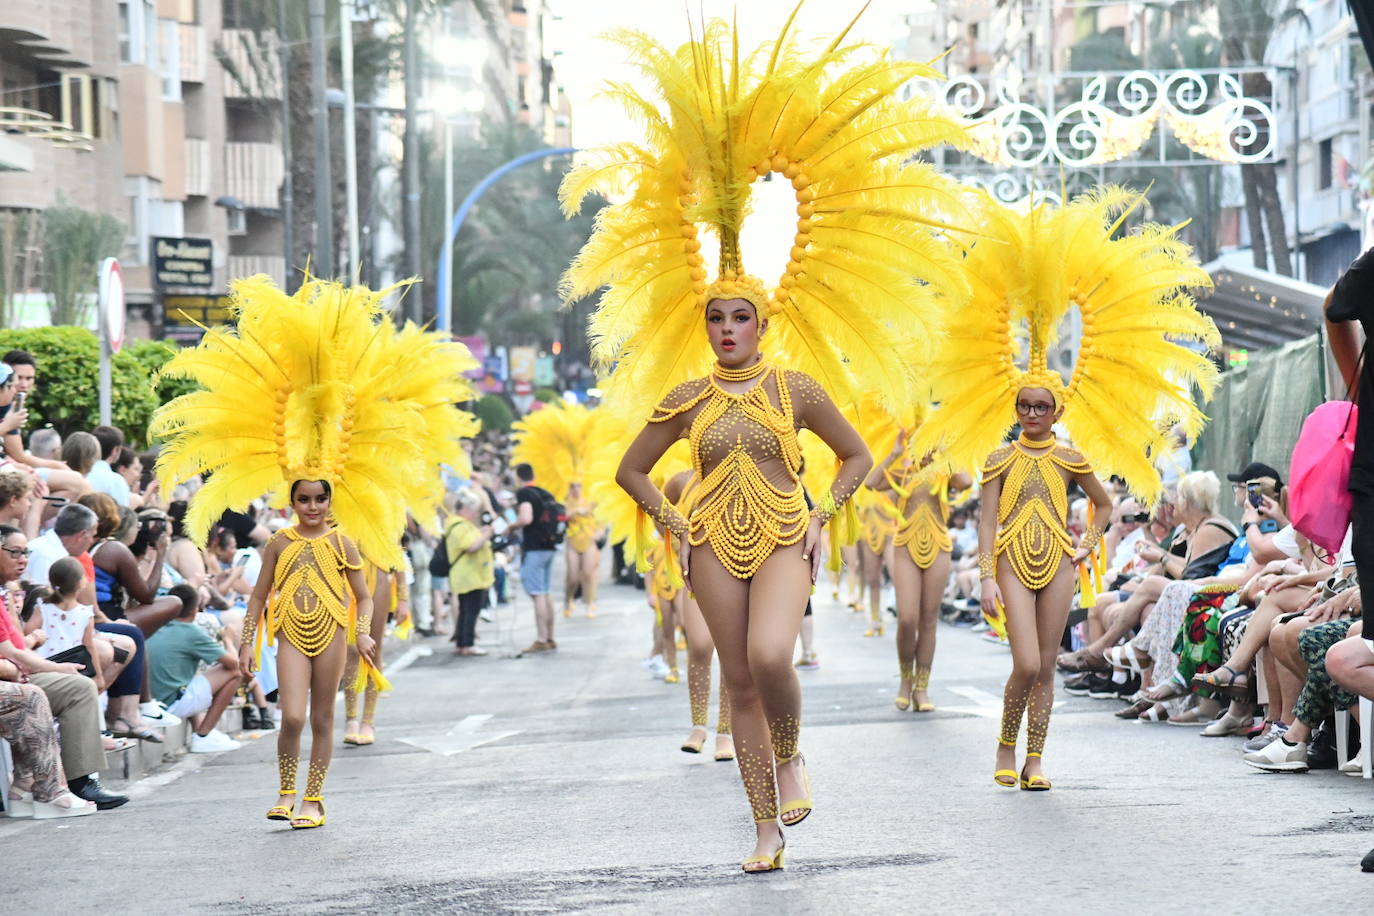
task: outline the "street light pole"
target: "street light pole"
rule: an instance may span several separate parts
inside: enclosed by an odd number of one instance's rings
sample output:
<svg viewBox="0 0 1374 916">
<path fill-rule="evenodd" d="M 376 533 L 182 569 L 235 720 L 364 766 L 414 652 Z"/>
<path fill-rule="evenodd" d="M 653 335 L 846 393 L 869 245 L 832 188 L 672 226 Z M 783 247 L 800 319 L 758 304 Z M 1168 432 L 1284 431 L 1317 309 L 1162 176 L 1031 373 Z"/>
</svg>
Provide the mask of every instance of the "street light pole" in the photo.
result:
<svg viewBox="0 0 1374 916">
<path fill-rule="evenodd" d="M 315 249 L 313 256 L 313 272 L 320 277 L 331 278 L 335 275 L 333 266 L 332 187 L 328 130 L 328 110 L 326 94 L 325 0 L 309 0 L 312 88 L 312 104 L 314 116 L 314 183 L 316 218 Z"/>
<path fill-rule="evenodd" d="M 454 207 L 454 189 L 453 134 L 452 127 L 447 116 L 441 113 L 438 116 L 442 126 L 444 142 L 444 214 L 452 215 Z M 446 330 L 451 327 L 452 289 L 451 277 L 446 280 L 439 292 L 439 311 L 436 317 L 439 327 Z"/>
<path fill-rule="evenodd" d="M 356 136 L 353 49 L 353 32 L 354 0 L 340 0 L 341 38 L 341 63 L 344 98 L 343 115 L 346 183 L 347 243 L 346 276 L 356 279 L 361 269 Z"/>
<path fill-rule="evenodd" d="M 277 0 L 279 83 L 277 88 L 281 95 L 280 110 L 284 165 L 281 197 L 284 261 L 284 282 L 288 293 L 292 291 L 294 251 L 294 218 L 293 163 L 290 99 L 288 87 L 290 67 L 290 54 L 287 29 L 286 0 Z"/>
</svg>

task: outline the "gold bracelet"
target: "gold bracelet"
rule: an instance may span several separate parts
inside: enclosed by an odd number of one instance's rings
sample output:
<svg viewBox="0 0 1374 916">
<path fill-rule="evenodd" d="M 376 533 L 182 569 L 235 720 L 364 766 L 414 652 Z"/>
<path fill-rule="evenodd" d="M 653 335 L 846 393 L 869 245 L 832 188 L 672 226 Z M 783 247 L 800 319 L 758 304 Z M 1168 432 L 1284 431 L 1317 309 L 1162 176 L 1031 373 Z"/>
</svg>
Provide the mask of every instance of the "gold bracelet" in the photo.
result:
<svg viewBox="0 0 1374 916">
<path fill-rule="evenodd" d="M 1079 547 L 1089 553 L 1093 551 L 1101 540 L 1104 533 L 1103 529 L 1095 524 L 1089 524 L 1086 528 L 1080 540 Z"/>
<path fill-rule="evenodd" d="M 839 507 L 832 490 L 827 489 L 818 504 L 810 513 L 811 517 L 817 519 L 823 525 L 827 524 L 839 511 Z"/>
<path fill-rule="evenodd" d="M 978 566 L 980 575 L 980 579 L 995 579 L 996 575 L 996 559 L 994 554 L 989 552 L 985 552 L 978 555 Z"/>
</svg>

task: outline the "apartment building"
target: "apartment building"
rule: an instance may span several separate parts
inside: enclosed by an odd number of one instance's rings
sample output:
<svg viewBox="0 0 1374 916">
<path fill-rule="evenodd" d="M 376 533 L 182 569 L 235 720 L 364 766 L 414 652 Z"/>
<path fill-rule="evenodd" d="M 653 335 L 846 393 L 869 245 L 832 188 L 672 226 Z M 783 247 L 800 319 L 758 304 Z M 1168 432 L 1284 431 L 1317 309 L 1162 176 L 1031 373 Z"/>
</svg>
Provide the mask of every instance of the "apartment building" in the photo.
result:
<svg viewBox="0 0 1374 916">
<path fill-rule="evenodd" d="M 215 297 L 224 292 L 228 277 L 263 272 L 282 280 L 284 273 L 279 197 L 284 162 L 276 127 L 281 82 L 261 31 L 236 27 L 237 0 L 13 0 L 0 6 L 0 160 L 0 211 L 41 211 L 61 203 L 115 216 L 127 232 L 121 255 L 132 334 L 157 334 L 162 328 L 164 298 L 181 295 Z M 194 240 L 196 251 L 212 251 L 210 276 L 154 277 L 155 238 Z M 42 309 L 21 312 L 20 320 L 44 324 Z"/>
</svg>

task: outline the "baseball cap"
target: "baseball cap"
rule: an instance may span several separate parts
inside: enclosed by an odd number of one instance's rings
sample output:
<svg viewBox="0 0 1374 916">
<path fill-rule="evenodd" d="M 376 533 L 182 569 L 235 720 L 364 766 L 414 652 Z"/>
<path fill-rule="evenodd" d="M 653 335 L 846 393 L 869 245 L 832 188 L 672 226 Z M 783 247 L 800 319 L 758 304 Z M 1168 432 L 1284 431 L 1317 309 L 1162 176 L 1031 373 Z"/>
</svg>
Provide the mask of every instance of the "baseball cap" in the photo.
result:
<svg viewBox="0 0 1374 916">
<path fill-rule="evenodd" d="M 13 374 L 13 368 L 6 363 L 0 362 L 0 385 L 4 385 L 8 382 Z"/>
<path fill-rule="evenodd" d="M 1240 483 L 1267 477 L 1272 479 L 1281 485 L 1283 481 L 1278 471 L 1269 465 L 1259 462 L 1252 462 L 1239 472 L 1225 475 L 1230 482 Z"/>
</svg>

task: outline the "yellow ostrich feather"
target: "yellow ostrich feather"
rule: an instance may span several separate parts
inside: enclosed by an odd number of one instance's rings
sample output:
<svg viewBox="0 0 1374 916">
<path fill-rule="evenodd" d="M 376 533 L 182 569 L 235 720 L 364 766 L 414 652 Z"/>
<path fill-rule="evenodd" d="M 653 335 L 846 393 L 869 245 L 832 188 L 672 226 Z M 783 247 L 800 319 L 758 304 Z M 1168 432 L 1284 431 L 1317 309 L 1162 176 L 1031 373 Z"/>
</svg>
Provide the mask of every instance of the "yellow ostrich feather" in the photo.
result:
<svg viewBox="0 0 1374 916">
<path fill-rule="evenodd" d="M 853 402 L 865 391 L 878 392 L 886 403 L 909 403 L 913 387 L 911 363 L 899 355 L 930 338 L 940 309 L 963 298 L 968 287 L 956 253 L 942 231 L 965 220 L 965 191 L 913 155 L 941 143 L 967 145 L 965 129 L 919 96 L 903 101 L 898 92 L 915 77 L 939 77 L 928 64 L 891 60 L 880 48 L 846 41 L 848 28 L 823 47 L 799 40 L 794 29 L 800 2 L 775 39 L 751 51 L 741 49 L 736 28 L 718 19 L 706 23 L 682 47 L 671 51 L 641 33 L 622 31 L 612 35 L 652 88 L 644 94 L 622 83 L 605 89 L 644 129 L 643 143 L 617 145 L 586 155 L 565 179 L 560 194 L 565 211 L 574 214 L 587 194 L 598 193 L 618 202 L 600 211 L 594 233 L 565 275 L 561 291 L 568 302 L 603 291 L 589 329 L 598 368 L 609 372 L 607 400 L 639 420 L 677 383 L 706 373 L 713 359 L 703 329 L 705 304 L 713 291 L 722 297 L 746 296 L 770 319 L 769 348 L 789 355 L 788 365 L 814 376 L 839 403 Z M 769 175 L 792 183 L 797 199 L 797 222 L 786 269 L 769 294 L 747 279 L 737 244 L 755 182 Z M 700 232 L 713 232 L 720 242 L 720 281 L 709 286 Z"/>
<path fill-rule="evenodd" d="M 379 291 L 311 279 L 289 296 L 264 275 L 233 281 L 231 292 L 235 326 L 210 329 L 199 346 L 181 351 L 163 370 L 164 374 L 194 379 L 202 387 L 159 408 L 150 426 L 150 436 L 164 440 L 156 469 L 165 490 L 198 475 L 210 475 L 188 506 L 187 533 L 200 544 L 225 509 L 241 509 L 265 494 L 275 506 L 286 506 L 290 484 L 297 479 L 328 480 L 333 488 L 333 513 L 341 529 L 356 542 L 363 554 L 383 568 L 397 568 L 403 560 L 399 544 L 407 509 L 422 517 L 435 511 L 442 493 L 439 464 L 465 470 L 468 464 L 459 440 L 478 431 L 476 419 L 453 406 L 474 396 L 471 384 L 460 374 L 476 365 L 465 347 L 409 325 L 397 331 L 381 305 L 395 287 Z"/>
<path fill-rule="evenodd" d="M 1210 398 L 1218 375 L 1206 352 L 1220 342 L 1214 323 L 1198 311 L 1186 289 L 1208 287 L 1211 282 L 1177 234 L 1181 226 L 1146 225 L 1125 233 L 1124 219 L 1144 201 L 1143 195 L 1110 186 L 1057 206 L 1045 202 L 1019 213 L 986 198 L 982 201 L 984 238 L 970 246 L 965 262 L 972 295 L 967 308 L 948 312 L 940 349 L 930 368 L 930 382 L 939 405 L 919 431 L 914 445 L 922 452 L 939 449 L 944 461 L 956 467 L 979 467 L 1015 423 L 1014 398 L 1020 387 L 1050 387 L 1065 408 L 1063 422 L 1074 444 L 1101 475 L 1120 475 L 1138 497 L 1151 504 L 1160 494 L 1160 482 L 1151 457 L 1168 447 L 1168 432 L 1176 423 L 1195 434 L 1206 420 L 1196 400 Z M 1066 383 L 1045 363 L 1063 318 L 1076 306 L 1082 317 L 1082 337 L 1071 378 Z"/>
<path fill-rule="evenodd" d="M 591 438 L 599 413 L 581 405 L 557 402 L 529 414 L 512 426 L 514 443 L 511 455 L 512 463 L 528 463 L 533 467 L 541 484 L 561 500 L 566 500 L 569 487 L 574 482 L 587 483 L 587 472 L 592 450 Z"/>
</svg>

